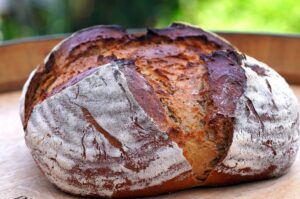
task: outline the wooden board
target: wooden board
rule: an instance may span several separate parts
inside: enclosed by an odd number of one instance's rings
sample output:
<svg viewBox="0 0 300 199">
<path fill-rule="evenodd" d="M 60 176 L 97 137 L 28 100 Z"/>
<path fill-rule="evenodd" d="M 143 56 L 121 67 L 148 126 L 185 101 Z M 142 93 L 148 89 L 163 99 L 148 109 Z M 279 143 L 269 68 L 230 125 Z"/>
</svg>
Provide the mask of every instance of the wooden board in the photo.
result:
<svg viewBox="0 0 300 199">
<path fill-rule="evenodd" d="M 23 137 L 23 132 L 20 121 L 18 111 L 20 91 L 0 95 L 0 199 L 11 199 L 15 198 L 24 199 L 67 199 L 78 198 L 65 193 L 59 190 L 47 181 L 35 164 L 25 144 Z M 243 198 L 252 199 L 296 199 L 300 198 L 300 155 L 298 154 L 296 161 L 288 174 L 280 178 L 257 182 L 249 183 L 233 186 L 214 188 L 197 188 L 170 194 L 152 197 L 154 199 L 212 199 L 216 198 L 229 199 L 239 199 Z M 300 100 L 300 86 L 292 86 L 293 89 Z"/>
<path fill-rule="evenodd" d="M 13 90 L 20 89 L 22 85 L 23 85 L 29 74 L 38 64 L 42 63 L 44 58 L 50 51 L 62 38 L 62 36 L 56 36 L 51 39 L 42 38 L 38 39 L 37 38 L 28 40 L 8 42 L 4 44 L 0 45 L 0 92 Z"/>
<path fill-rule="evenodd" d="M 220 35 L 224 37 L 238 48 L 242 52 L 246 53 L 251 56 L 270 65 L 273 68 L 289 81 L 291 83 L 300 84 L 300 64 L 299 60 L 300 44 L 300 35 L 272 35 L 268 34 L 234 33 L 222 33 L 221 31 Z"/>
</svg>

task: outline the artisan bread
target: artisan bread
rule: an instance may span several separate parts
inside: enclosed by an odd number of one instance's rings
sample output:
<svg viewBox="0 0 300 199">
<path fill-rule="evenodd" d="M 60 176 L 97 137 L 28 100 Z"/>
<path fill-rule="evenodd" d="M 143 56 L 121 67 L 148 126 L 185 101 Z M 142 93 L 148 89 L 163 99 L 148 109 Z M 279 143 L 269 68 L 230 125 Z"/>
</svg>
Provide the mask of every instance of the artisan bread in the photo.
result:
<svg viewBox="0 0 300 199">
<path fill-rule="evenodd" d="M 208 186 L 225 185 L 269 178 L 284 175 L 293 163 L 298 149 L 299 127 L 299 112 L 296 97 L 283 78 L 268 66 L 240 52 L 228 42 L 216 35 L 189 25 L 177 23 L 163 29 L 148 29 L 146 33 L 130 33 L 118 26 L 95 26 L 75 33 L 57 45 L 44 61 L 33 71 L 24 87 L 20 105 L 20 113 L 25 133 L 25 140 L 37 165 L 49 180 L 58 187 L 67 192 L 84 196 L 127 197 L 155 195 L 197 186 Z"/>
</svg>

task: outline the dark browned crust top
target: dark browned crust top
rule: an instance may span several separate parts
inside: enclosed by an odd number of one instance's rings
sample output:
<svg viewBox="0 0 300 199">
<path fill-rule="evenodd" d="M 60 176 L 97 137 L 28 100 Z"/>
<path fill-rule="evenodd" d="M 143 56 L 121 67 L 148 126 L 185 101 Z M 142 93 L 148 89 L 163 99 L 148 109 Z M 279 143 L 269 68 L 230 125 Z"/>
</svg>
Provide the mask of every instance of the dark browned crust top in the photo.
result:
<svg viewBox="0 0 300 199">
<path fill-rule="evenodd" d="M 168 38 L 172 40 L 175 40 L 180 38 L 193 37 L 200 37 L 207 41 L 208 42 L 216 44 L 219 48 L 224 49 L 234 49 L 234 47 L 229 43 L 217 36 L 207 32 L 198 27 L 193 27 L 193 26 L 181 23 L 174 23 L 169 27 L 161 29 L 148 28 L 147 35 L 154 35 L 163 36 Z"/>
<path fill-rule="evenodd" d="M 219 160 L 220 163 L 227 155 L 228 149 L 232 142 L 235 119 L 234 113 L 239 99 L 244 93 L 246 85 L 246 79 L 245 72 L 241 66 L 244 58 L 246 57 L 244 55 L 231 50 L 225 51 L 216 51 L 208 55 L 201 55 L 208 68 L 208 81 L 210 89 L 210 96 L 214 103 L 216 110 L 214 111 L 215 115 L 210 116 L 210 121 L 217 127 L 216 130 L 218 134 L 225 135 L 226 145 L 219 144 L 220 147 L 224 147 L 224 152 Z M 228 184 L 234 184 L 240 182 L 248 181 L 265 178 L 270 172 L 264 172 L 260 175 L 254 176 L 229 175 L 224 173 L 213 170 L 207 177 L 203 185 L 212 185 L 214 186 Z M 225 131 L 229 132 L 227 134 L 221 133 Z"/>
<path fill-rule="evenodd" d="M 68 57 L 72 52 L 74 50 L 79 46 L 87 42 L 91 42 L 96 41 L 102 39 L 107 40 L 114 39 L 118 40 L 121 39 L 127 35 L 126 30 L 119 26 L 115 25 L 103 25 L 99 26 L 94 26 L 89 28 L 83 29 L 75 33 L 69 37 L 60 45 L 59 50 L 55 51 L 52 52 L 49 56 L 48 60 L 45 64 L 45 67 L 46 71 L 50 71 L 55 65 L 56 64 L 62 64 L 60 63 L 59 63 L 57 58 L 59 57 L 60 60 L 63 61 L 68 58 Z"/>
<path fill-rule="evenodd" d="M 195 37 L 206 42 L 216 46 L 219 49 L 236 49 L 234 47 L 225 41 L 209 33 L 202 30 L 202 29 L 179 23 L 173 23 L 171 26 L 163 29 L 150 29 L 143 35 L 128 34 L 126 30 L 117 25 L 104 25 L 91 27 L 78 31 L 62 42 L 60 46 L 49 54 L 45 63 L 40 65 L 31 80 L 25 98 L 25 107 L 23 125 L 25 129 L 31 112 L 34 106 L 39 103 L 52 94 L 53 93 L 48 91 L 48 86 L 41 87 L 41 84 L 46 85 L 51 85 L 59 74 L 56 68 L 63 67 L 75 60 L 80 56 L 88 54 L 93 51 L 93 45 L 89 46 L 88 49 L 79 50 L 81 45 L 101 40 L 106 41 L 112 41 L 126 43 L 137 40 L 147 40 L 147 38 L 156 37 L 164 37 L 168 39 L 173 40 Z M 116 57 L 109 57 L 109 56 L 97 61 L 97 65 L 108 63 L 116 60 Z M 91 66 L 84 70 L 90 69 L 96 66 Z M 77 75 L 84 71 L 77 71 Z M 64 89 L 64 86 L 60 87 Z"/>
<path fill-rule="evenodd" d="M 237 102 L 244 92 L 244 89 L 246 85 L 246 78 L 245 73 L 241 66 L 242 64 L 242 60 L 245 59 L 245 56 L 234 51 L 229 50 L 227 51 L 216 51 L 209 55 L 201 55 L 208 68 L 209 78 L 210 91 L 212 99 L 217 108 L 217 113 L 229 117 L 234 117 L 234 113 L 236 106 Z"/>
</svg>

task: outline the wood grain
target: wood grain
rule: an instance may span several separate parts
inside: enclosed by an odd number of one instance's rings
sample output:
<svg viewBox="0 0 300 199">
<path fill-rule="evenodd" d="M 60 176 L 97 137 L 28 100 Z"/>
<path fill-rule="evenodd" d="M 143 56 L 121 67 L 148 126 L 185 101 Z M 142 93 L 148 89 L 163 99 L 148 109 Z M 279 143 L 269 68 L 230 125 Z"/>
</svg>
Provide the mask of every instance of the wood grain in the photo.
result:
<svg viewBox="0 0 300 199">
<path fill-rule="evenodd" d="M 61 35 L 60 37 L 56 37 L 52 39 L 37 39 L 19 42 L 13 42 L 5 44 L 0 45 L 0 92 L 8 91 L 13 90 L 19 89 L 23 85 L 27 78 L 29 74 L 38 64 L 42 63 L 43 59 L 49 52 L 62 38 Z"/>
<path fill-rule="evenodd" d="M 225 38 L 233 44 L 238 47 L 239 50 L 257 59 L 266 63 L 277 71 L 291 83 L 300 84 L 300 69 L 299 71 L 300 64 L 299 60 L 300 44 L 300 35 L 277 35 L 261 34 L 239 33 L 225 33 L 220 32 L 220 35 Z"/>
<path fill-rule="evenodd" d="M 0 199 L 11 199 L 25 196 L 29 199 L 66 199 L 79 198 L 65 193 L 59 190 L 46 179 L 35 164 L 25 144 L 23 137 L 23 132 L 18 112 L 20 91 L 0 94 L 0 171 Z M 298 154 L 296 161 L 288 174 L 280 178 L 257 182 L 249 183 L 233 186 L 214 188 L 196 188 L 171 194 L 152 197 L 154 199 L 193 199 L 200 198 L 211 199 L 215 198 L 230 199 L 251 198 L 260 199 L 296 199 L 300 197 L 300 155 Z M 300 86 L 293 86 L 292 88 L 300 101 Z"/>
</svg>

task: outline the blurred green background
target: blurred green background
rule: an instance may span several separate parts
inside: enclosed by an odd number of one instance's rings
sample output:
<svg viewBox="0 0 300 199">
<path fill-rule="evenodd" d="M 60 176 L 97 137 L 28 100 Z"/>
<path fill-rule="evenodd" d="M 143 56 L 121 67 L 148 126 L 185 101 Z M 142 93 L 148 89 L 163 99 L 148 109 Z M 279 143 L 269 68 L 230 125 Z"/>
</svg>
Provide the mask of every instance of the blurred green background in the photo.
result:
<svg viewBox="0 0 300 199">
<path fill-rule="evenodd" d="M 162 27 L 168 25 L 173 21 L 185 21 L 202 27 L 209 30 L 236 31 L 290 33 L 300 33 L 300 0 L 193 0 L 0 0 L 0 40 L 5 40 L 17 38 L 41 35 L 72 32 L 82 28 L 98 24 L 118 24 L 128 28 L 155 27 Z"/>
</svg>

